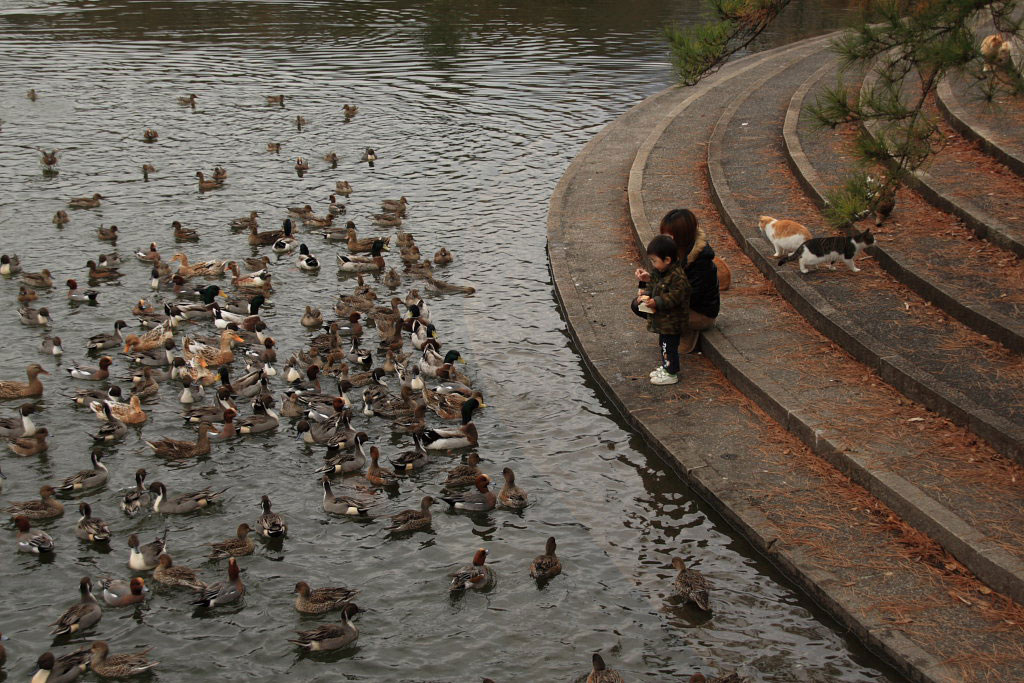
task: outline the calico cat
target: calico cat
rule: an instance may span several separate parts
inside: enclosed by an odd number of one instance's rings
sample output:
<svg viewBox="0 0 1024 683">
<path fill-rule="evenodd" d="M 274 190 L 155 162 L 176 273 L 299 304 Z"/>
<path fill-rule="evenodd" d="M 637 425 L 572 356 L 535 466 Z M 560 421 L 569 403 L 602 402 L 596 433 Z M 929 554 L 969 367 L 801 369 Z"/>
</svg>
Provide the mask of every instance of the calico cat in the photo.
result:
<svg viewBox="0 0 1024 683">
<path fill-rule="evenodd" d="M 810 231 L 804 226 L 794 221 L 784 219 L 780 220 L 769 216 L 759 216 L 759 227 L 775 250 L 773 257 L 779 257 L 793 252 L 802 244 L 812 238 Z"/>
<path fill-rule="evenodd" d="M 833 263 L 841 260 L 854 272 L 861 271 L 856 266 L 854 260 L 865 247 L 874 244 L 875 240 L 869 229 L 851 236 L 838 236 L 814 238 L 806 241 L 792 253 L 778 261 L 779 267 L 789 261 L 798 260 L 801 273 L 808 273 L 807 267 L 827 263 L 830 269 L 834 270 Z"/>
</svg>

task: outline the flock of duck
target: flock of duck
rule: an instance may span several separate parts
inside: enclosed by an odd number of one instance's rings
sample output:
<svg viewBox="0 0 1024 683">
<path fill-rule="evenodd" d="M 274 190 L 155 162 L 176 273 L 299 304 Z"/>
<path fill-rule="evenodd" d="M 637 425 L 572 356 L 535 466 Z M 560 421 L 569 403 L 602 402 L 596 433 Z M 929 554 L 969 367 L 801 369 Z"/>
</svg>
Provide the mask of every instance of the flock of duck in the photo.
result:
<svg viewBox="0 0 1024 683">
<path fill-rule="evenodd" d="M 354 188 L 339 180 L 322 217 L 309 205 L 290 207 L 279 229 L 261 230 L 257 210 L 229 223 L 258 253 L 265 248 L 276 255 L 194 262 L 182 251 L 161 254 L 155 242 L 133 254 L 136 261 L 149 271 L 149 290 L 129 311 L 138 322 L 137 332 L 120 315 L 110 330 L 89 337 L 85 351 L 98 357 L 94 366 L 74 363 L 62 370 L 82 385 L 71 399 L 98 417 L 87 468 L 55 482 L 41 483 L 38 499 L 7 503 L 19 552 L 54 555 L 67 542 L 37 527 L 64 516 L 66 500 L 77 500 L 76 538 L 83 544 L 109 544 L 113 533 L 86 500 L 109 483 L 107 457 L 132 428 L 139 429 L 148 421 L 147 406 L 162 399 L 161 387 L 171 387 L 193 438 L 157 434 L 146 440 L 155 463 L 194 461 L 209 456 L 217 443 L 275 431 L 287 419 L 306 446 L 324 449 L 323 461 L 315 471 L 325 513 L 384 522 L 392 540 L 431 530 L 433 506 L 469 513 L 526 508 L 529 498 L 509 466 L 500 470 L 504 485 L 495 492 L 490 476 L 481 470 L 475 414 L 486 407 L 484 396 L 458 367 L 464 362 L 458 350 L 442 350 L 436 321 L 417 285 L 403 297 L 396 292 L 408 278 L 432 296 L 475 291 L 434 276 L 455 257 L 444 247 L 425 259 L 411 234 L 400 229 L 411 205 L 406 197 L 383 200 L 373 220 L 381 228 L 398 228 L 397 235 L 360 236 L 353 221 L 334 226 Z M 246 592 L 238 562 L 255 551 L 254 535 L 277 540 L 288 536 L 288 523 L 265 494 L 258 498 L 262 514 L 251 523 L 241 523 L 232 537 L 208 545 L 210 559 L 227 560 L 226 579 L 212 582 L 168 554 L 169 531 L 145 544 L 134 533 L 127 538 L 129 578 L 80 579 L 79 598 L 51 623 L 54 642 L 97 629 L 105 609 L 136 605 L 148 599 L 148 581 L 189 592 L 191 604 L 205 610 L 240 601 Z M 311 237 L 347 247 L 336 255 L 338 272 L 357 275 L 353 292 L 338 296 L 332 321 L 313 305 L 294 312 L 310 335 L 300 352 L 279 360 L 276 340 L 260 312 L 275 292 L 273 270 L 288 265 L 316 274 L 323 265 L 299 235 L 299 223 Z M 339 621 L 300 631 L 291 642 L 305 651 L 336 650 L 358 639 L 356 589 L 344 586 L 315 587 L 298 579 L 294 607 L 301 614 L 337 613 Z M 88 669 L 105 678 L 133 677 L 157 666 L 147 651 L 111 654 L 108 643 L 99 639 L 87 647 L 59 655 L 47 651 L 38 657 L 33 683 L 71 681 Z M 27 381 L 0 381 L 0 400 L 22 400 L 15 417 L 0 420 L 0 433 L 15 456 L 30 457 L 46 452 L 50 430 L 38 423 L 47 368 L 34 362 L 26 368 Z M 40 354 L 58 359 L 68 352 L 57 333 L 61 324 L 42 303 L 56 303 L 51 271 L 25 272 L 17 255 L 0 255 L 0 275 L 18 283 L 19 322 L 41 331 Z M 119 505 L 124 515 L 183 515 L 218 505 L 228 487 L 212 486 L 189 492 L 157 480 L 147 484 L 147 469 L 139 469 Z M 464 453 L 463 461 L 444 472 L 439 492 L 396 514 L 380 514 L 382 492 L 395 495 L 403 479 L 437 471 L 437 454 Z M 129 265 L 113 251 L 85 263 L 87 291 L 73 278 L 65 280 L 67 305 L 104 306 L 102 284 L 117 281 Z M 483 547 L 472 552 L 472 562 L 447 577 L 451 593 L 492 590 L 496 576 Z M 708 610 L 708 583 L 676 557 L 676 591 L 703 610 Z M 363 426 L 382 419 L 392 433 L 407 434 L 413 447 L 387 456 L 388 468 Z M 527 571 L 538 583 L 553 580 L 563 569 L 552 536 Z M 586 681 L 606 683 L 624 680 L 595 653 Z M 218 166 L 209 180 L 198 171 L 199 191 L 215 190 L 227 182 L 228 170 Z M 174 220 L 170 235 L 178 245 L 199 241 L 200 233 Z M 96 193 L 68 201 L 70 209 L 86 210 L 100 206 L 105 197 Z M 98 228 L 97 240 L 115 245 L 120 235 L 116 226 Z M 47 174 L 57 173 L 58 149 L 41 156 Z M 131 375 L 131 389 L 124 390 L 113 382 L 115 372 Z M 394 246 L 399 252 L 402 274 L 384 259 Z M 52 219 L 59 228 L 71 222 L 63 208 Z M 363 274 L 373 274 L 388 292 L 364 281 Z M 368 147 L 360 161 L 376 162 L 376 152 Z M 179 99 L 180 104 L 195 107 L 196 94 Z M 156 142 L 159 133 L 147 128 L 143 140 Z M 430 426 L 429 414 L 453 426 Z M 285 105 L 282 95 L 267 97 L 267 103 Z M 337 154 L 323 157 L 336 169 Z M 346 105 L 346 117 L 354 116 L 358 108 Z M 156 169 L 148 163 L 143 169 L 145 178 Z M 0 643 L 0 666 L 7 655 Z"/>
</svg>

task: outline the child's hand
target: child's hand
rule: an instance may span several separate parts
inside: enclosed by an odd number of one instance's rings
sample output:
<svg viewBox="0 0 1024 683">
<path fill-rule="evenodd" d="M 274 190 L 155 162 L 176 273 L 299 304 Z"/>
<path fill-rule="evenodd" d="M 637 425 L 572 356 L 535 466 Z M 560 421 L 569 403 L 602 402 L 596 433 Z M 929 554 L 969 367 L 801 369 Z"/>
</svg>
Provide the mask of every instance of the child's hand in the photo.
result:
<svg viewBox="0 0 1024 683">
<path fill-rule="evenodd" d="M 650 311 L 652 313 L 656 312 L 657 308 L 654 299 L 648 296 L 644 295 L 639 297 L 639 303 L 646 306 Z"/>
<path fill-rule="evenodd" d="M 637 268 L 635 271 L 635 275 L 636 279 L 642 282 L 650 282 L 650 273 L 642 268 Z"/>
</svg>

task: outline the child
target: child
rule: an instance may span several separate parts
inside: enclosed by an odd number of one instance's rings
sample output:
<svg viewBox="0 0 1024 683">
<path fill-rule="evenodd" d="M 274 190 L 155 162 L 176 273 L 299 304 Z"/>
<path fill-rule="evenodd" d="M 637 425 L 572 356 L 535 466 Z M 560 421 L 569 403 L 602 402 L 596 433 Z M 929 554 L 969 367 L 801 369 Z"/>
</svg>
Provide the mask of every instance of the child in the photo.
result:
<svg viewBox="0 0 1024 683">
<path fill-rule="evenodd" d="M 659 235 L 652 239 L 647 248 L 647 254 L 653 268 L 649 282 L 643 283 L 636 300 L 639 310 L 648 313 L 648 329 L 659 334 L 662 359 L 662 365 L 651 373 L 651 383 L 657 385 L 670 385 L 678 382 L 679 362 L 679 344 L 681 335 L 687 331 L 687 311 L 691 293 L 691 286 L 677 257 L 678 249 L 673 239 L 667 235 Z"/>
</svg>

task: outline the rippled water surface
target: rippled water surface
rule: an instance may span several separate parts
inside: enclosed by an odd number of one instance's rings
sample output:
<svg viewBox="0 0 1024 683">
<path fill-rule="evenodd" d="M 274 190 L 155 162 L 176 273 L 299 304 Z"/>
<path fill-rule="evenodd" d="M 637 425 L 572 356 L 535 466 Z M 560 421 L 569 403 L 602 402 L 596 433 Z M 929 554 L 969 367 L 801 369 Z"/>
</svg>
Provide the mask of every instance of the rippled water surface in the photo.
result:
<svg viewBox="0 0 1024 683">
<path fill-rule="evenodd" d="M 585 375 L 554 303 L 544 249 L 547 199 L 569 160 L 601 126 L 672 79 L 659 31 L 667 21 L 694 19 L 699 3 L 667 1 L 363 2 L 6 1 L 0 11 L 0 120 L 0 223 L 6 251 L 17 251 L 28 271 L 49 267 L 57 280 L 85 279 L 84 262 L 110 247 L 95 238 L 98 225 L 119 225 L 124 278 L 100 287 L 100 306 L 71 307 L 59 287 L 41 297 L 68 349 L 63 365 L 36 354 L 41 332 L 17 324 L 15 281 L 0 283 L 6 341 L 0 348 L 0 376 L 20 379 L 26 364 L 39 360 L 50 370 L 40 422 L 54 433 L 45 457 L 2 456 L 7 480 L 0 503 L 31 498 L 39 487 L 85 467 L 95 418 L 65 398 L 82 385 L 59 369 L 84 358 L 84 338 L 109 329 L 147 289 L 149 271 L 130 254 L 155 239 L 166 257 L 181 249 L 194 260 L 260 254 L 227 228 L 229 219 L 260 209 L 264 228 L 277 227 L 287 206 L 310 203 L 322 212 L 336 179 L 353 183 L 349 215 L 366 235 L 381 198 L 406 195 L 412 203 L 406 226 L 426 254 L 445 244 L 456 256 L 442 277 L 475 285 L 476 296 L 429 299 L 445 347 L 460 349 L 489 406 L 478 418 L 484 470 L 495 476 L 511 465 L 533 501 L 521 515 L 499 510 L 473 517 L 436 511 L 432 532 L 389 541 L 382 522 L 357 523 L 323 514 L 314 472 L 322 453 L 302 446 L 288 423 L 272 435 L 216 444 L 210 458 L 173 466 L 152 455 L 142 438 L 192 437 L 181 421 L 176 389 L 165 385 L 146 425 L 108 452 L 109 486 L 69 500 L 66 516 L 43 526 L 59 544 L 52 562 L 14 553 L 14 529 L 5 521 L 0 538 L 0 630 L 9 635 L 7 672 L 15 680 L 29 675 L 39 653 L 52 647 L 46 625 L 74 600 L 81 575 L 128 577 L 126 537 L 134 531 L 147 540 L 167 527 L 174 561 L 199 568 L 209 581 L 223 579 L 226 565 L 206 561 L 202 544 L 230 537 L 237 524 L 257 518 L 259 496 L 267 492 L 290 525 L 288 539 L 240 560 L 248 592 L 242 605 L 194 613 L 185 595 L 157 587 L 142 609 L 106 609 L 100 625 L 72 643 L 103 637 L 115 652 L 152 644 L 160 679 L 475 681 L 567 680 L 589 668 L 590 653 L 599 650 L 630 679 L 665 681 L 740 667 L 763 680 L 884 680 L 879 664 L 784 583 L 686 489 L 609 410 Z M 310 277 L 285 258 L 272 266 L 276 288 L 265 316 L 286 357 L 310 337 L 298 323 L 304 303 L 331 310 L 338 293 L 353 287 L 332 268 L 338 248 L 311 232 L 302 237 L 329 267 Z M 358 644 L 330 655 L 304 657 L 286 641 L 294 630 L 333 620 L 301 617 L 292 609 L 292 587 L 303 578 L 314 585 L 348 585 L 361 589 Z M 191 516 L 125 518 L 116 504 L 139 466 L 177 492 L 211 484 L 231 487 L 222 505 Z M 668 600 L 674 554 L 680 554 L 715 581 L 715 614 L 705 618 Z M 500 582 L 493 592 L 449 600 L 446 574 L 467 563 L 476 547 L 486 546 Z M 766 43 L 789 41 L 840 24 L 845 3 L 800 3 Z M 378 514 L 411 507 L 437 487 L 457 458 L 441 455 L 429 469 L 403 482 L 397 496 L 379 501 Z M 76 499 L 86 499 L 115 532 L 109 554 L 75 540 Z M 566 571 L 541 590 L 525 571 L 550 535 L 556 535 Z M 101 209 L 73 211 L 71 224 L 58 231 L 49 220 L 68 198 L 96 192 L 106 197 Z M 193 174 L 219 163 L 231 172 L 226 188 L 200 195 Z M 357 419 L 386 454 L 410 444 L 360 415 Z M 168 224 L 175 219 L 201 232 L 199 244 L 174 245 Z M 37 147 L 61 149 L 60 175 L 43 177 Z M 297 155 L 312 159 L 312 171 L 300 179 L 291 168 Z M 356 161 L 367 144 L 381 155 L 374 169 Z M 113 372 L 123 387 L 130 372 L 120 355 Z M 189 91 L 199 95 L 195 111 L 175 102 Z M 264 95 L 285 93 L 286 107 L 266 106 Z M 319 159 L 332 149 L 342 158 L 336 171 Z M 345 123 L 343 103 L 359 104 L 359 115 Z M 156 145 L 140 141 L 147 126 L 161 133 Z M 144 162 L 159 169 L 146 184 L 138 171 Z M 282 143 L 280 156 L 264 151 L 269 141 Z M 293 121 L 298 114 L 310 121 L 300 132 Z"/>
</svg>

